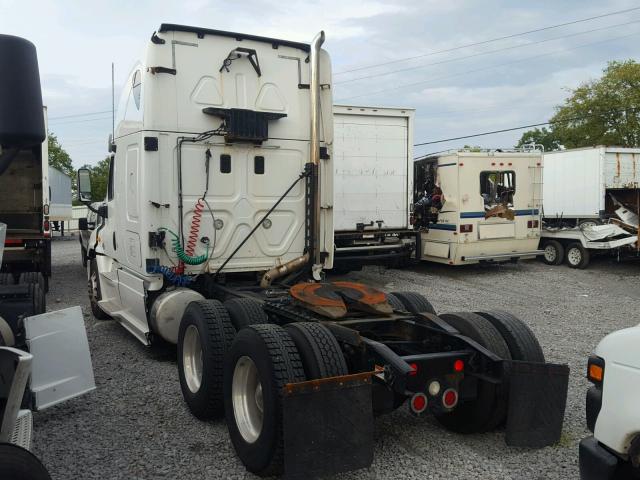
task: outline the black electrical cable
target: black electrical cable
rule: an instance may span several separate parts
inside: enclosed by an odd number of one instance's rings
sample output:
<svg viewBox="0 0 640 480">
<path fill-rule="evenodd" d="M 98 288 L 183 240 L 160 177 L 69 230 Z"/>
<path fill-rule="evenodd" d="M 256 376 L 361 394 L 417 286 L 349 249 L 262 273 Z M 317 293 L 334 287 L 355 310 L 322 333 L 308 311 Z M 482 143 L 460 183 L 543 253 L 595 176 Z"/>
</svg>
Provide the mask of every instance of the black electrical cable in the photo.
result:
<svg viewBox="0 0 640 480">
<path fill-rule="evenodd" d="M 249 233 L 242 241 L 227 258 L 215 273 L 216 278 L 219 274 L 227 264 L 235 255 L 240 249 L 252 236 L 255 232 L 270 215 L 278 206 L 296 185 L 300 180 L 308 176 L 310 171 L 306 170 L 299 174 L 298 178 L 292 183 L 284 193 L 277 201 L 261 219 L 252 229 Z"/>
<path fill-rule="evenodd" d="M 446 142 L 477 137 L 482 136 L 519 130 L 529 128 L 550 125 L 554 123 L 563 123 L 587 119 L 593 117 L 597 117 L 612 113 L 635 112 L 640 110 L 640 108 L 629 108 L 625 109 L 620 109 L 608 110 L 588 115 L 572 117 L 551 122 L 545 122 L 491 131 L 468 135 L 438 140 L 418 143 L 413 145 L 414 147 Z M 424 156 L 420 156 L 419 158 L 424 158 Z"/>
<path fill-rule="evenodd" d="M 394 60 L 386 62 L 359 67 L 334 73 L 334 76 L 373 68 L 388 65 L 439 54 L 458 50 L 474 46 L 477 46 L 517 37 L 548 30 L 554 29 L 585 22 L 597 19 L 629 12 L 633 11 L 640 10 L 640 7 L 621 10 L 573 21 L 563 23 L 540 28 L 518 33 L 458 46 L 446 49 Z"/>
</svg>

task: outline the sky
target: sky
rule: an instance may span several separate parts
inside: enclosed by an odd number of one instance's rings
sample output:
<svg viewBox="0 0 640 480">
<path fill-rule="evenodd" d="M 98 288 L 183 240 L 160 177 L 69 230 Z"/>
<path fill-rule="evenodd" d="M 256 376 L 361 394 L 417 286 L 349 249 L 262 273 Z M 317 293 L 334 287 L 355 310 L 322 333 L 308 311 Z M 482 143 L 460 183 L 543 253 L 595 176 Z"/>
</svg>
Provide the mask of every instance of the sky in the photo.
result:
<svg viewBox="0 0 640 480">
<path fill-rule="evenodd" d="M 44 101 L 48 107 L 49 127 L 72 157 L 75 166 L 94 164 L 106 156 L 107 139 L 111 129 L 111 62 L 115 63 L 116 104 L 122 84 L 160 23 L 176 23 L 309 42 L 320 29 L 326 31 L 325 47 L 332 57 L 334 77 L 334 103 L 356 105 L 416 108 L 414 144 L 547 121 L 573 88 L 599 76 L 608 61 L 640 58 L 640 2 L 627 0 L 592 1 L 580 0 L 521 2 L 510 0 L 455 0 L 443 1 L 345 0 L 289 1 L 269 0 L 205 0 L 71 1 L 0 0 L 0 32 L 25 37 L 37 45 Z M 496 148 L 513 147 L 523 130 L 417 147 L 414 156 L 469 145 Z M 632 8 L 636 10 L 524 35 L 520 33 Z"/>
</svg>

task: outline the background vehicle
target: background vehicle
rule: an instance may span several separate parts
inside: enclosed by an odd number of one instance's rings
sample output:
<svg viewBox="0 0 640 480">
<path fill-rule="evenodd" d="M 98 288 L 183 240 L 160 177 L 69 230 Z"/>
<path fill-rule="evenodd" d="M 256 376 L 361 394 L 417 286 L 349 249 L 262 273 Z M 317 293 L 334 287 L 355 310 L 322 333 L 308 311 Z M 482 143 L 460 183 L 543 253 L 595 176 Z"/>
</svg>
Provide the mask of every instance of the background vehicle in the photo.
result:
<svg viewBox="0 0 640 480">
<path fill-rule="evenodd" d="M 46 138 L 36 145 L 31 141 L 24 147 L 5 147 L 0 162 L 0 192 L 11 192 L 11 195 L 0 195 L 0 222 L 7 224 L 7 234 L 4 259 L 0 271 L 12 275 L 15 281 L 20 281 L 21 274 L 27 274 L 23 277 L 32 279 L 42 275 L 41 283 L 44 289 L 48 291 L 48 281 L 51 274 L 51 229 L 49 189 L 48 145 Z M 27 117 L 33 114 L 33 107 L 29 113 L 20 113 L 4 114 L 1 120 L 0 129 L 7 128 L 6 138 L 13 137 L 12 129 L 15 122 L 21 121 L 20 116 Z M 16 87 L 7 83 L 0 82 L 0 87 L 7 91 Z M 44 110 L 44 127 L 46 133 L 46 110 L 40 103 L 40 116 Z M 14 53 L 3 49 L 0 54 L 13 58 Z M 23 72 L 29 74 L 33 72 Z"/>
<path fill-rule="evenodd" d="M 543 214 L 546 224 L 557 226 L 564 225 L 575 226 L 581 224 L 591 225 L 603 223 L 602 221 L 615 215 L 615 210 L 619 207 L 618 202 L 625 203 L 637 212 L 640 211 L 639 187 L 640 183 L 640 149 L 598 146 L 597 147 L 548 152 L 544 154 L 544 210 Z"/>
<path fill-rule="evenodd" d="M 413 163 L 413 131 L 414 109 L 334 105 L 334 152 L 335 168 L 334 187 L 335 269 L 346 270 L 370 263 L 398 265 L 407 261 L 415 249 L 415 232 L 410 224 L 410 209 L 412 205 Z"/>
<path fill-rule="evenodd" d="M 414 227 L 420 231 L 418 250 L 420 259 L 453 265 L 457 265 L 487 261 L 514 261 L 521 259 L 533 258 L 539 254 L 541 193 L 542 155 L 540 151 L 477 151 L 462 150 L 417 160 L 414 165 Z"/>
<path fill-rule="evenodd" d="M 427 299 L 410 291 L 386 294 L 365 285 L 348 282 L 322 282 L 323 271 L 333 263 L 333 126 L 330 59 L 322 48 L 323 31 L 309 44 L 164 23 L 152 36 L 144 62 L 134 69 L 122 98 L 111 163 L 106 206 L 95 209 L 103 220 L 90 239 L 88 276 L 92 309 L 98 318 L 114 318 L 146 345 L 159 340 L 177 344 L 179 375 L 183 399 L 197 418 L 225 417 L 236 453 L 249 471 L 265 476 L 281 473 L 309 478 L 370 466 L 373 457 L 373 415 L 391 411 L 407 402 L 413 414 L 432 413 L 450 430 L 467 433 L 491 430 L 507 421 L 507 443 L 538 448 L 559 439 L 566 400 L 568 366 L 548 364 L 534 335 L 520 320 L 501 312 L 455 313 L 437 316 Z M 89 171 L 81 168 L 77 174 L 79 197 L 88 203 L 91 189 Z"/>
<path fill-rule="evenodd" d="M 48 171 L 49 197 L 50 197 L 49 210 L 49 219 L 52 224 L 52 230 L 61 232 L 61 235 L 64 235 L 65 222 L 69 222 L 72 218 L 72 197 L 71 186 L 72 182 L 70 177 L 57 169 L 53 167 L 49 166 Z"/>
<path fill-rule="evenodd" d="M 101 223 L 102 219 L 98 214 L 98 208 L 103 204 L 99 202 L 91 204 L 92 209 L 88 209 L 86 217 L 78 219 L 79 239 L 81 253 L 82 263 L 84 267 L 87 267 L 88 261 L 87 253 L 89 249 L 89 243 L 92 233 Z"/>
<path fill-rule="evenodd" d="M 42 410 L 95 389 L 92 367 L 81 308 L 77 307 L 45 314 L 44 292 L 41 288 L 41 275 L 21 274 L 20 284 L 13 284 L 15 279 L 12 274 L 1 274 L 0 279 L 0 479 L 45 480 L 50 477 L 41 462 L 29 451 L 32 433 L 32 410 Z M 47 161 L 41 145 L 46 136 L 42 113 L 41 93 L 35 46 L 24 39 L 0 34 L 0 65 L 7 66 L 0 77 L 0 181 L 2 215 L 15 222 L 9 227 L 0 221 L 0 264 L 4 261 L 6 239 L 14 246 L 16 230 L 34 236 L 40 228 L 43 210 L 39 197 L 27 203 L 27 196 L 49 188 L 31 183 L 47 176 L 39 166 Z"/>
<path fill-rule="evenodd" d="M 600 342 L 588 362 L 587 378 L 594 384 L 587 392 L 586 403 L 587 426 L 594 436 L 583 439 L 580 443 L 580 471 L 582 480 L 599 480 L 640 478 L 640 413 L 637 407 L 640 400 L 640 351 L 638 347 L 640 340 L 640 325 L 611 333 Z"/>
</svg>

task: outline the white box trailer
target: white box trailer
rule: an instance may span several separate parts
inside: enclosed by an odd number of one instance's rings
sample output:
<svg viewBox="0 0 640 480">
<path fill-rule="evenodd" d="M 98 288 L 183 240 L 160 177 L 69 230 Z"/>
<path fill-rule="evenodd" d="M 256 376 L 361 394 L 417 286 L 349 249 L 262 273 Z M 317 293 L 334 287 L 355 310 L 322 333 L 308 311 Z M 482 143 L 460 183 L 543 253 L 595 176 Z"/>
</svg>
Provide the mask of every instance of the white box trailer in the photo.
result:
<svg viewBox="0 0 640 480">
<path fill-rule="evenodd" d="M 70 221 L 72 218 L 72 205 L 71 182 L 71 178 L 67 175 L 54 167 L 49 166 L 48 171 L 48 177 L 50 201 L 49 206 L 49 217 L 51 221 Z"/>
<path fill-rule="evenodd" d="M 336 264 L 339 268 L 347 263 L 352 267 L 366 263 L 388 263 L 409 257 L 414 247 L 415 233 L 410 224 L 410 209 L 413 198 L 413 133 L 414 109 L 334 105 L 334 216 Z"/>
<path fill-rule="evenodd" d="M 543 216 L 548 223 L 561 222 L 567 224 L 592 223 L 611 217 L 617 207 L 612 195 L 619 201 L 627 204 L 631 207 L 636 207 L 638 202 L 638 190 L 640 183 L 640 149 L 599 146 L 544 153 L 543 194 Z"/>
</svg>

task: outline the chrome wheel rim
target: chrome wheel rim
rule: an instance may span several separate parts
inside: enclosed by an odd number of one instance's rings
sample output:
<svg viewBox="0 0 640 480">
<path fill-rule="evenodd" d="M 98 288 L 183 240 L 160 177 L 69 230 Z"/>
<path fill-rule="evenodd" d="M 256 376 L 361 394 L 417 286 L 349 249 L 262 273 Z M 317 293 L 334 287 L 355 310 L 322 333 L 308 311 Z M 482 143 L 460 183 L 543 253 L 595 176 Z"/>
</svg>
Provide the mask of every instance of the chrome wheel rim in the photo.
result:
<svg viewBox="0 0 640 480">
<path fill-rule="evenodd" d="M 555 261 L 557 257 L 557 253 L 555 248 L 553 246 L 549 245 L 545 247 L 544 254 L 545 259 L 549 262 L 551 262 Z"/>
<path fill-rule="evenodd" d="M 195 325 L 189 325 L 185 332 L 183 343 L 183 367 L 185 380 L 189 389 L 192 393 L 196 393 L 200 388 L 202 382 L 203 360 L 203 356 L 200 337 L 199 333 Z"/>
<path fill-rule="evenodd" d="M 567 258 L 569 262 L 573 265 L 577 265 L 580 263 L 581 259 L 581 252 L 576 248 L 571 248 L 567 254 Z"/>
<path fill-rule="evenodd" d="M 249 443 L 254 443 L 258 438 L 262 430 L 264 414 L 263 392 L 261 383 L 258 376 L 258 371 L 253 361 L 248 356 L 242 356 L 238 360 L 234 369 L 232 383 L 232 400 L 234 416 L 237 428 L 245 441 Z"/>
</svg>

